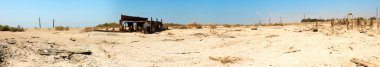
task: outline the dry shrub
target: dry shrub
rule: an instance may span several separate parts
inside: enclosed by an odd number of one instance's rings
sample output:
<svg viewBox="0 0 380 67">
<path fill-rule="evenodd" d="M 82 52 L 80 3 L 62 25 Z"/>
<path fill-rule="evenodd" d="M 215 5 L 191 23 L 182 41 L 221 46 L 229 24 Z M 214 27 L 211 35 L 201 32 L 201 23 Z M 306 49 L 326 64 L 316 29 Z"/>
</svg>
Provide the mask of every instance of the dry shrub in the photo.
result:
<svg viewBox="0 0 380 67">
<path fill-rule="evenodd" d="M 217 25 L 213 24 L 211 24 L 209 25 L 210 29 L 217 29 Z"/>
<path fill-rule="evenodd" d="M 173 27 L 173 29 L 188 29 L 188 27 L 186 26 L 177 26 Z"/>
<path fill-rule="evenodd" d="M 239 24 L 234 24 L 233 27 L 240 27 L 245 25 Z"/>
<path fill-rule="evenodd" d="M 190 28 L 201 29 L 202 29 L 202 25 L 195 22 L 191 23 L 186 25 Z"/>
<path fill-rule="evenodd" d="M 86 32 L 90 32 L 94 30 L 94 28 L 92 27 L 86 27 L 81 31 Z"/>
<path fill-rule="evenodd" d="M 227 28 L 231 28 L 232 25 L 226 24 L 222 25 Z"/>
<path fill-rule="evenodd" d="M 59 26 L 55 27 L 55 30 L 60 31 L 70 30 L 69 29 L 69 27 Z"/>
</svg>

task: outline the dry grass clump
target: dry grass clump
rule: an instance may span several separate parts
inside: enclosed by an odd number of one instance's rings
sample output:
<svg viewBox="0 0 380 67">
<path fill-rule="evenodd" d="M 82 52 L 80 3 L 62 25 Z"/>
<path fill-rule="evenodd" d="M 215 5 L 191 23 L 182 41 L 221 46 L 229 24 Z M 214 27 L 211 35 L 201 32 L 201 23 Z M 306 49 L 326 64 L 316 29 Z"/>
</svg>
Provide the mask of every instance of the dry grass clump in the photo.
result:
<svg viewBox="0 0 380 67">
<path fill-rule="evenodd" d="M 64 31 L 69 30 L 69 27 L 59 26 L 55 27 L 55 30 L 60 31 Z"/>
<path fill-rule="evenodd" d="M 195 22 L 192 22 L 194 23 L 187 24 L 188 27 L 194 29 L 192 28 L 198 29 L 202 29 L 202 25 Z"/>
<path fill-rule="evenodd" d="M 94 30 L 94 28 L 92 27 L 86 27 L 81 31 L 86 32 L 90 32 Z"/>
</svg>

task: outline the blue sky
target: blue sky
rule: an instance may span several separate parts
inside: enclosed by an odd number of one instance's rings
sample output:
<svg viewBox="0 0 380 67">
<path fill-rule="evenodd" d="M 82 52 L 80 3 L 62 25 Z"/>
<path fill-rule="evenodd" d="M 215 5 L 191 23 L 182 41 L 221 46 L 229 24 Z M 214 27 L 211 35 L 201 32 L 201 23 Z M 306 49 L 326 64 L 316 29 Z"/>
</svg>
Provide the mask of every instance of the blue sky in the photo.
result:
<svg viewBox="0 0 380 67">
<path fill-rule="evenodd" d="M 196 22 L 206 24 L 212 23 L 213 24 L 247 24 L 258 23 L 260 19 L 262 23 L 268 22 L 269 18 L 271 18 L 271 22 L 279 22 L 280 16 L 284 22 L 298 22 L 303 18 L 303 14 L 311 18 L 338 18 L 345 17 L 347 13 L 352 12 L 356 16 L 369 17 L 376 16 L 376 7 L 380 7 L 380 0 L 0 0 L 0 24 L 5 24 L 13 26 L 19 25 L 25 27 L 38 27 L 38 17 L 41 17 L 43 27 L 47 28 L 51 27 L 53 18 L 56 20 L 56 25 L 75 27 L 81 27 L 92 26 L 107 22 L 116 22 L 119 20 L 120 14 L 125 14 L 134 16 L 160 18 L 167 22 L 179 23 L 184 24 L 192 22 Z"/>
</svg>

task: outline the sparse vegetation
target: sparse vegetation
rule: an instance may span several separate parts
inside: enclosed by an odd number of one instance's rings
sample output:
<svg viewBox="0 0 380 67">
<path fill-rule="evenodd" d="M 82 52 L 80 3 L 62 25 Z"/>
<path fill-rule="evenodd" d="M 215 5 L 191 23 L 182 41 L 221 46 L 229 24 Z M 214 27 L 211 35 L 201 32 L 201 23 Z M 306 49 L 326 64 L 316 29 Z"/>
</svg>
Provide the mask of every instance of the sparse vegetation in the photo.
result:
<svg viewBox="0 0 380 67">
<path fill-rule="evenodd" d="M 104 29 L 104 27 L 107 31 L 109 28 L 118 28 L 119 26 L 119 24 L 115 22 L 111 22 L 109 23 L 100 24 L 96 26 L 95 25 L 95 29 Z"/>
</svg>

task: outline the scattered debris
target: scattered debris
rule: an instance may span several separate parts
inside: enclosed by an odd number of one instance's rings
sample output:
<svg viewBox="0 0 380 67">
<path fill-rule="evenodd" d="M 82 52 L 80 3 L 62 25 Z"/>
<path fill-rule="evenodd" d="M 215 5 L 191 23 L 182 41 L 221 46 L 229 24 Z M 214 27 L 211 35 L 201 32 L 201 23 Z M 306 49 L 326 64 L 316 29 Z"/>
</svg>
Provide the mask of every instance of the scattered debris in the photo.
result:
<svg viewBox="0 0 380 67">
<path fill-rule="evenodd" d="M 292 32 L 304 32 L 301 30 L 295 30 Z"/>
<path fill-rule="evenodd" d="M 27 43 L 35 43 L 32 41 L 28 40 Z"/>
<path fill-rule="evenodd" d="M 209 35 L 208 34 L 200 33 L 197 33 L 193 34 L 194 36 L 201 37 L 208 37 Z"/>
<path fill-rule="evenodd" d="M 349 46 L 350 50 L 353 50 L 353 47 Z"/>
<path fill-rule="evenodd" d="M 172 54 L 188 54 L 197 53 L 201 53 L 199 52 L 184 52 L 182 53 L 169 53 Z"/>
<path fill-rule="evenodd" d="M 139 40 L 135 41 L 130 42 L 132 43 L 139 42 Z"/>
<path fill-rule="evenodd" d="M 358 66 L 372 67 L 378 67 L 376 65 L 366 61 L 361 60 L 356 58 L 352 58 L 350 61 L 354 63 Z"/>
<path fill-rule="evenodd" d="M 183 41 L 185 39 L 163 39 L 165 40 L 161 40 L 164 41 Z"/>
<path fill-rule="evenodd" d="M 68 55 L 77 54 L 90 55 L 93 53 L 91 51 L 87 50 L 77 50 L 71 51 L 65 50 L 51 49 L 39 49 L 38 52 L 40 55 L 49 55 L 47 56 L 53 55 L 57 55 L 62 53 L 65 54 L 70 54 Z"/>
<path fill-rule="evenodd" d="M 240 29 L 236 30 L 233 31 L 243 31 Z"/>
<path fill-rule="evenodd" d="M 270 36 L 266 36 L 265 38 L 269 38 L 278 37 L 280 35 L 268 35 Z"/>
<path fill-rule="evenodd" d="M 229 63 L 233 64 L 234 63 L 238 63 L 236 62 L 243 60 L 241 58 L 228 56 L 224 57 L 213 57 L 209 56 L 210 61 L 211 60 L 218 61 L 224 64 L 228 64 Z"/>
<path fill-rule="evenodd" d="M 368 36 L 373 37 L 376 35 L 370 34 L 368 34 Z"/>
<path fill-rule="evenodd" d="M 102 43 L 109 44 L 121 44 L 121 43 L 110 41 L 112 42 L 105 40 L 103 40 L 99 43 L 95 43 L 98 44 Z"/>
<path fill-rule="evenodd" d="M 225 36 L 219 36 L 222 38 L 235 38 L 237 37 L 231 36 L 223 35 Z"/>
<path fill-rule="evenodd" d="M 56 43 L 48 40 L 49 41 L 45 41 L 45 44 L 56 45 Z"/>
<path fill-rule="evenodd" d="M 35 36 L 31 36 L 31 38 L 40 38 L 36 36 Z"/>
<path fill-rule="evenodd" d="M 284 54 L 289 53 L 293 53 L 301 51 L 302 50 L 292 50 L 294 51 L 289 51 L 284 53 Z"/>
<path fill-rule="evenodd" d="M 74 38 L 70 38 L 71 41 L 76 41 L 78 39 Z"/>
</svg>

